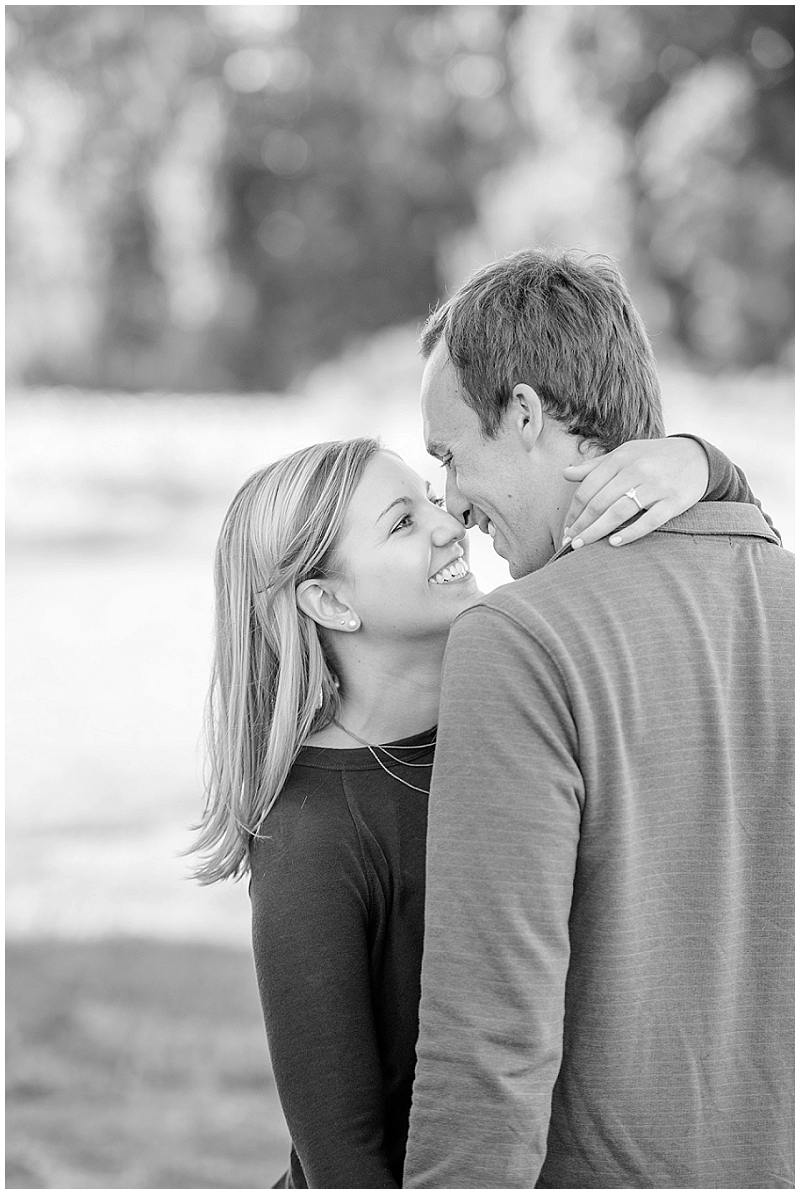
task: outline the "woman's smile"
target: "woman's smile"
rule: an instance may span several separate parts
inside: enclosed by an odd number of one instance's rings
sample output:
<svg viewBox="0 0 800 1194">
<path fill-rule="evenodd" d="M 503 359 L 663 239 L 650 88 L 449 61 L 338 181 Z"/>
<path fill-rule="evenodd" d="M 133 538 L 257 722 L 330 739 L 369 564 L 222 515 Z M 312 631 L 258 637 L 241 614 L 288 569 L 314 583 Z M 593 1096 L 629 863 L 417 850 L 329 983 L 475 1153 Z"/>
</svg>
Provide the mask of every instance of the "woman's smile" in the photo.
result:
<svg viewBox="0 0 800 1194">
<path fill-rule="evenodd" d="M 464 556 L 460 555 L 437 571 L 433 576 L 429 578 L 429 583 L 439 585 L 461 582 L 473 575 L 469 570 Z"/>
</svg>

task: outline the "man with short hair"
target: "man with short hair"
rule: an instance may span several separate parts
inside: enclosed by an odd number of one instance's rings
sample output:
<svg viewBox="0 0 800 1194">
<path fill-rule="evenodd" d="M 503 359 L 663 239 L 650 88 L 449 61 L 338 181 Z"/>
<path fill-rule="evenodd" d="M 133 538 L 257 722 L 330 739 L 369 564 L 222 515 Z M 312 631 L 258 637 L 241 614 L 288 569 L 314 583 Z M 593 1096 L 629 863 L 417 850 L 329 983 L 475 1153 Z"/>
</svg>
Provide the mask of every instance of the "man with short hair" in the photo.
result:
<svg viewBox="0 0 800 1194">
<path fill-rule="evenodd" d="M 601 541 L 578 550 L 562 542 L 574 486 L 593 457 L 631 438 L 663 435 L 658 380 L 645 331 L 615 266 L 606 260 L 530 250 L 481 270 L 430 320 L 424 332 L 423 417 L 428 448 L 447 468 L 447 509 L 489 534 L 516 579 L 458 617 L 448 647 L 430 808 L 425 946 L 418 1052 L 405 1185 L 426 1188 L 792 1188 L 792 936 L 793 560 L 754 504 L 704 501 L 623 550 Z M 646 526 L 648 497 L 644 483 L 618 498 Z"/>
</svg>

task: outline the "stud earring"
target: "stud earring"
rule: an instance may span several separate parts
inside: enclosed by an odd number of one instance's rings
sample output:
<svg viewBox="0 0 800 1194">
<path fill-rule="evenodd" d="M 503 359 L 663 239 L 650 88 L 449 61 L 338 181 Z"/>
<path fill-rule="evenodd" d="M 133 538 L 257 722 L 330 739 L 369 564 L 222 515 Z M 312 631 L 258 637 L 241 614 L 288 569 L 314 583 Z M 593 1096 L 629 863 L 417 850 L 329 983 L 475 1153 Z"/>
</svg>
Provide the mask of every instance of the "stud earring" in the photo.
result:
<svg viewBox="0 0 800 1194">
<path fill-rule="evenodd" d="M 348 623 L 349 628 L 353 629 L 357 628 L 358 624 L 357 620 L 355 619 L 351 619 Z"/>
</svg>

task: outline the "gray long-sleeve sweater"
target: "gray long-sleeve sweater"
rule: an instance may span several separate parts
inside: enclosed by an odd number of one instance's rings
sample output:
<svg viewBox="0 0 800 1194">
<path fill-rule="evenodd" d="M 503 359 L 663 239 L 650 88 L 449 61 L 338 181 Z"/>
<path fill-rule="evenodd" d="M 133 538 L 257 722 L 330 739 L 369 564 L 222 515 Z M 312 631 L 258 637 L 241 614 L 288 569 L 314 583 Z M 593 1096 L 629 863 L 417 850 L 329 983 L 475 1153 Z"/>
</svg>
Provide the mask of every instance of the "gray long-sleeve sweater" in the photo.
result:
<svg viewBox="0 0 800 1194">
<path fill-rule="evenodd" d="M 618 552 L 603 542 L 555 560 L 539 573 L 497 590 L 457 618 L 448 647 L 429 819 L 425 940 L 417 1063 L 404 1185 L 428 1188 L 788 1188 L 792 1186 L 793 561 L 753 506 L 702 503 L 649 537 Z"/>
</svg>

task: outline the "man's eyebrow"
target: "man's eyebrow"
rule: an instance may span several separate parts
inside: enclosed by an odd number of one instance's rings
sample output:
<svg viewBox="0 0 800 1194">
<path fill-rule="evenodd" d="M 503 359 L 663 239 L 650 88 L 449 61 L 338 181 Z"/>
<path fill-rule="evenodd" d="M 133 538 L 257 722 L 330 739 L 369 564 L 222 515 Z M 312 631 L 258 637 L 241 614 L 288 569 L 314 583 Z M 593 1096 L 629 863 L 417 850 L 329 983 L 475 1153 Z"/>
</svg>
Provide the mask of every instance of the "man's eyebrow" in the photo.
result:
<svg viewBox="0 0 800 1194">
<path fill-rule="evenodd" d="M 390 511 L 396 506 L 401 504 L 408 506 L 414 505 L 412 499 L 406 496 L 402 496 L 393 500 L 381 513 L 376 521 L 378 522 Z"/>
<path fill-rule="evenodd" d="M 440 459 L 447 454 L 447 449 L 442 444 L 435 442 L 429 442 L 426 446 L 426 450 L 428 454 L 437 458 Z"/>
</svg>

